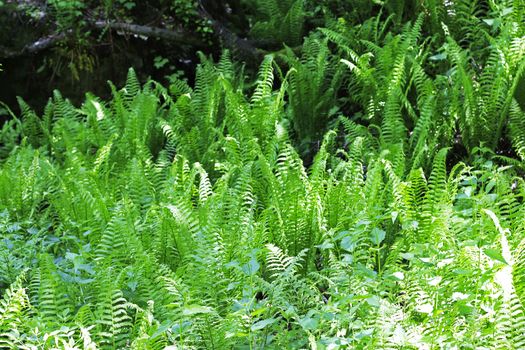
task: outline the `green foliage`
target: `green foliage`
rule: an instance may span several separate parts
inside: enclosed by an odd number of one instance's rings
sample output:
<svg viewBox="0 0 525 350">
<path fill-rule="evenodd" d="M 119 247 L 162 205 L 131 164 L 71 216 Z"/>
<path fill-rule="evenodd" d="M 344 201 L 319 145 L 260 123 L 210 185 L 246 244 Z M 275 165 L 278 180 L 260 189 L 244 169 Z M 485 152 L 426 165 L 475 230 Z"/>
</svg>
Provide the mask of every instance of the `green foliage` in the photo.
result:
<svg viewBox="0 0 525 350">
<path fill-rule="evenodd" d="M 304 0 L 254 0 L 254 12 L 259 19 L 251 29 L 251 36 L 271 44 L 278 45 L 286 44 L 292 46 L 300 45 L 303 38 L 304 16 L 305 11 L 304 6 Z"/>
<path fill-rule="evenodd" d="M 337 92 L 340 88 L 344 73 L 343 66 L 338 64 L 336 56 L 331 54 L 326 41 L 313 37 L 309 37 L 304 41 L 301 58 L 297 58 L 291 49 L 287 51 L 286 59 L 290 67 L 288 74 L 289 83 L 288 92 L 290 101 L 291 119 L 296 139 L 303 143 L 298 147 L 303 155 L 314 143 L 320 141 L 330 120 L 337 112 Z"/>
<path fill-rule="evenodd" d="M 59 27 L 63 30 L 66 30 L 72 27 L 78 27 L 79 23 L 78 21 L 82 16 L 82 12 L 85 8 L 85 4 L 81 1 L 59 0 L 52 0 L 47 3 L 52 7 L 55 17 L 57 18 Z"/>
<path fill-rule="evenodd" d="M 253 83 L 225 50 L 217 64 L 202 56 L 193 87 L 174 75 L 168 89 L 151 80 L 141 84 L 132 68 L 122 89 L 110 84 L 112 97 L 105 101 L 88 93 L 82 106 L 75 106 L 56 91 L 40 117 L 20 98 L 21 116 L 3 125 L 0 153 L 0 345 L 7 348 L 164 349 L 298 348 L 417 349 L 522 349 L 525 345 L 525 266 L 523 161 L 525 136 L 524 113 L 516 92 L 523 76 L 522 7 L 480 10 L 475 2 L 457 1 L 455 17 L 429 37 L 426 33 L 446 17 L 441 6 L 430 12 L 431 1 L 422 2 L 429 12 L 404 25 L 405 7 L 396 9 L 394 1 L 385 3 L 385 12 L 399 11 L 398 17 L 376 15 L 357 27 L 339 19 L 305 39 L 300 55 L 290 48 L 264 57 Z M 463 21 L 487 15 L 501 20 L 497 28 L 464 28 Z M 511 143 L 518 158 L 499 154 L 501 139 Z M 295 2 L 275 3 L 272 11 L 283 13 Z M 487 39 L 491 46 L 482 53 L 476 48 Z M 458 33 L 468 34 L 467 43 L 458 39 Z M 367 13 L 357 9 L 353 17 Z"/>
</svg>

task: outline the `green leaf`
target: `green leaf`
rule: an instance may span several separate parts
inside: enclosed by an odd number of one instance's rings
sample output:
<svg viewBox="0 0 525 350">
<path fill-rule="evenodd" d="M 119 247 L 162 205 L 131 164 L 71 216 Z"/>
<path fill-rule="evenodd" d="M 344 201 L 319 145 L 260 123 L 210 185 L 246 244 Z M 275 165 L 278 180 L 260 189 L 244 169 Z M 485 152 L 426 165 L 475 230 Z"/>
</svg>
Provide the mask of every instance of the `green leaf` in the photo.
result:
<svg viewBox="0 0 525 350">
<path fill-rule="evenodd" d="M 371 231 L 370 238 L 373 244 L 378 245 L 384 240 L 386 236 L 386 232 L 385 231 L 378 228 L 375 228 Z"/>
<path fill-rule="evenodd" d="M 399 214 L 399 212 L 398 211 L 394 211 L 392 212 L 391 213 L 391 217 L 392 223 L 396 223 L 395 222 Z"/>
<path fill-rule="evenodd" d="M 242 269 L 245 274 L 249 276 L 251 276 L 255 275 L 260 268 L 260 265 L 254 257 L 252 257 L 252 259 L 246 264 L 242 266 Z"/>
<path fill-rule="evenodd" d="M 183 315 L 188 316 L 199 314 L 208 314 L 213 312 L 213 309 L 209 307 L 205 306 L 195 305 L 190 305 L 183 308 Z"/>
<path fill-rule="evenodd" d="M 380 305 L 380 298 L 378 296 L 374 295 L 367 298 L 366 301 L 370 306 L 379 307 Z"/>
<path fill-rule="evenodd" d="M 161 56 L 156 56 L 154 59 L 154 66 L 156 69 L 160 69 L 164 67 L 169 61 L 169 60 Z"/>
<path fill-rule="evenodd" d="M 128 10 L 134 9 L 133 8 L 137 5 L 133 2 L 127 2 L 122 5 Z"/>
<path fill-rule="evenodd" d="M 318 321 L 314 318 L 306 316 L 306 317 L 303 318 L 299 320 L 299 324 L 306 330 L 313 330 L 317 328 L 318 326 Z"/>
<path fill-rule="evenodd" d="M 508 263 L 504 258 L 499 250 L 493 249 L 487 248 L 489 249 L 484 249 L 483 251 L 486 255 L 494 260 L 496 260 L 508 265 Z"/>
<path fill-rule="evenodd" d="M 274 318 L 270 318 L 268 319 L 262 320 L 255 323 L 251 326 L 251 330 L 253 331 L 257 331 L 263 329 L 269 325 L 270 325 L 276 322 L 278 320 Z"/>
<path fill-rule="evenodd" d="M 429 57 L 429 60 L 434 61 L 441 61 L 446 59 L 447 57 L 447 53 L 441 53 Z"/>
<path fill-rule="evenodd" d="M 353 237 L 349 236 L 345 237 L 341 240 L 341 248 L 352 253 L 355 248 L 356 245 L 353 239 Z"/>
<path fill-rule="evenodd" d="M 334 244 L 328 241 L 324 241 L 322 244 L 314 246 L 317 248 L 321 250 L 325 250 L 332 249 L 334 246 Z"/>
</svg>

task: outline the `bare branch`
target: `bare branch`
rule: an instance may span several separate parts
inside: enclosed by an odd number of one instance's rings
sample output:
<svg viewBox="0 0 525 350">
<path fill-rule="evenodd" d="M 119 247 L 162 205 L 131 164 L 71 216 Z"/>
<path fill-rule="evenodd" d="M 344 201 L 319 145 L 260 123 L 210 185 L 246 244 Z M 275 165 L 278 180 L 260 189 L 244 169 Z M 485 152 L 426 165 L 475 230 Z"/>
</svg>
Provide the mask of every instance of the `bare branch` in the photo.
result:
<svg viewBox="0 0 525 350">
<path fill-rule="evenodd" d="M 52 35 L 45 37 L 41 38 L 34 42 L 27 45 L 18 51 L 3 47 L 0 47 L 0 57 L 5 58 L 10 58 L 24 55 L 38 52 L 46 49 L 51 47 L 55 45 L 66 38 L 67 33 L 57 33 L 59 34 Z"/>
<path fill-rule="evenodd" d="M 184 31 L 167 29 L 163 28 L 118 22 L 106 21 L 99 20 L 97 21 L 91 21 L 87 23 L 92 27 L 98 29 L 104 29 L 108 28 L 119 31 L 148 38 L 152 37 L 153 38 L 163 39 L 169 41 L 198 46 L 202 46 L 204 45 L 201 39 L 190 34 Z"/>
<path fill-rule="evenodd" d="M 172 30 L 156 27 L 116 22 L 111 22 L 99 20 L 95 21 L 87 21 L 88 27 L 101 30 L 108 28 L 129 34 L 136 35 L 148 38 L 156 38 L 178 43 L 201 47 L 205 45 L 201 39 L 192 35 L 182 31 Z M 38 52 L 49 48 L 57 44 L 69 36 L 71 32 L 60 33 L 41 38 L 34 42 L 27 45 L 20 50 L 14 50 L 0 46 L 0 57 L 7 58 L 15 57 Z"/>
<path fill-rule="evenodd" d="M 84 19 L 88 28 L 100 30 L 109 29 L 114 30 L 121 34 L 123 33 L 148 38 L 155 38 L 177 43 L 194 46 L 198 48 L 202 48 L 206 47 L 206 42 L 201 37 L 180 29 L 169 29 L 158 27 L 97 19 Z M 199 15 L 205 20 L 209 22 L 213 29 L 216 36 L 222 41 L 224 46 L 238 55 L 241 59 L 249 61 L 258 61 L 265 53 L 265 51 L 257 48 L 251 41 L 240 37 L 234 32 L 229 29 L 221 22 L 213 18 L 203 5 L 202 1 L 199 1 Z M 0 58 L 8 58 L 20 56 L 38 52 L 54 46 L 71 35 L 73 31 L 68 31 L 47 36 L 39 39 L 32 43 L 28 44 L 20 50 L 15 50 L 0 46 Z M 25 4 L 22 0 L 18 5 Z M 42 18 L 46 17 L 44 12 Z"/>
</svg>

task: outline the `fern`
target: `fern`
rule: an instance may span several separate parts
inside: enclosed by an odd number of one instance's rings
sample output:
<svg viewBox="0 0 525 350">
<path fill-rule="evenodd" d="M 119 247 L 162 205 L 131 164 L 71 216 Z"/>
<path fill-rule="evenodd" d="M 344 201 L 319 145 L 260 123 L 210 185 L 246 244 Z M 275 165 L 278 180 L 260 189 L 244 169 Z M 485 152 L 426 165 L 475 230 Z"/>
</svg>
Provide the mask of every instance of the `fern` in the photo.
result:
<svg viewBox="0 0 525 350">
<path fill-rule="evenodd" d="M 168 89 L 151 80 L 141 83 L 132 69 L 122 89 L 110 84 L 111 97 L 105 100 L 89 94 L 78 108 L 56 91 L 40 117 L 20 98 L 21 116 L 2 127 L 0 157 L 0 345 L 7 348 L 130 348 L 134 349 L 191 348 L 432 348 L 523 348 L 525 319 L 523 223 L 525 187 L 522 179 L 525 130 L 520 92 L 524 66 L 522 6 L 461 0 L 442 3 L 430 0 L 372 5 L 358 0 L 340 19 L 326 18 L 326 27 L 303 39 L 301 29 L 313 24 L 305 11 L 325 11 L 338 2 L 321 1 L 317 10 L 310 1 L 260 1 L 263 10 L 251 33 L 270 47 L 303 45 L 267 54 L 252 77 L 224 51 L 217 64 L 202 55 L 193 84 L 175 78 Z M 407 24 L 409 9 L 420 9 L 422 15 Z"/>
<path fill-rule="evenodd" d="M 269 0 L 256 0 L 257 7 L 260 11 L 261 16 L 260 21 L 256 22 L 251 31 L 251 36 L 263 39 L 275 45 L 281 45 L 285 43 L 289 45 L 297 45 L 301 44 L 304 22 L 304 1 L 298 0 L 287 0 L 283 1 Z"/>
<path fill-rule="evenodd" d="M 19 347 L 23 344 L 20 337 L 26 330 L 23 321 L 26 316 L 29 312 L 31 307 L 26 290 L 23 286 L 26 277 L 26 273 L 24 270 L 16 279 L 5 292 L 0 303 L 0 346 L 4 348 L 15 348 Z"/>
</svg>

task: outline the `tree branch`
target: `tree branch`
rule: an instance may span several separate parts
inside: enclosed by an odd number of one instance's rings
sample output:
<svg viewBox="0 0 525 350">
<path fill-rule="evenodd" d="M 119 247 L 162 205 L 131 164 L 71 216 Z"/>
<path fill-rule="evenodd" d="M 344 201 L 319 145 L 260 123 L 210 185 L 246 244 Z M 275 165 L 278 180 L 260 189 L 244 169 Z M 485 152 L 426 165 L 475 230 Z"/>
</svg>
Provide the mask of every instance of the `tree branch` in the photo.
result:
<svg viewBox="0 0 525 350">
<path fill-rule="evenodd" d="M 88 21 L 88 25 L 94 28 L 102 30 L 107 28 L 149 38 L 151 37 L 179 43 L 188 44 L 196 46 L 204 46 L 204 45 L 201 39 L 190 34 L 184 31 L 179 31 L 156 27 L 141 25 L 118 22 L 98 20 L 96 21 Z"/>
<path fill-rule="evenodd" d="M 101 30 L 107 29 L 148 38 L 156 38 L 172 42 L 194 46 L 200 48 L 206 47 L 206 44 L 202 38 L 182 30 L 173 30 L 164 28 L 135 24 L 97 19 L 85 19 L 86 23 L 89 28 Z M 238 55 L 240 59 L 251 61 L 258 61 L 264 56 L 265 51 L 257 48 L 251 41 L 240 37 L 234 32 L 229 29 L 222 23 L 211 16 L 204 6 L 202 1 L 199 0 L 199 13 L 200 17 L 208 22 L 212 27 L 216 36 L 222 41 L 224 46 Z M 26 45 L 20 50 L 15 50 L 0 46 L 0 58 L 10 58 L 39 52 L 54 46 L 71 35 L 72 35 L 72 30 L 66 32 L 53 34 L 39 39 L 32 43 Z"/>
<path fill-rule="evenodd" d="M 92 28 L 102 30 L 107 28 L 114 30 L 148 38 L 156 38 L 178 43 L 191 45 L 198 47 L 204 47 L 205 45 L 201 39 L 183 31 L 171 30 L 163 28 L 132 24 L 117 22 L 112 22 L 97 20 L 95 21 L 87 21 L 88 26 Z M 29 54 L 39 52 L 54 46 L 69 36 L 73 32 L 69 31 L 64 33 L 59 33 L 41 38 L 34 42 L 27 45 L 20 50 L 14 50 L 0 46 L 0 58 L 10 58 Z"/>
<path fill-rule="evenodd" d="M 67 33 L 60 33 L 41 38 L 36 41 L 25 46 L 20 50 L 16 51 L 11 49 L 0 46 L 0 58 L 9 58 L 21 56 L 38 52 L 46 49 L 51 47 L 55 45 L 66 38 Z"/>
</svg>

